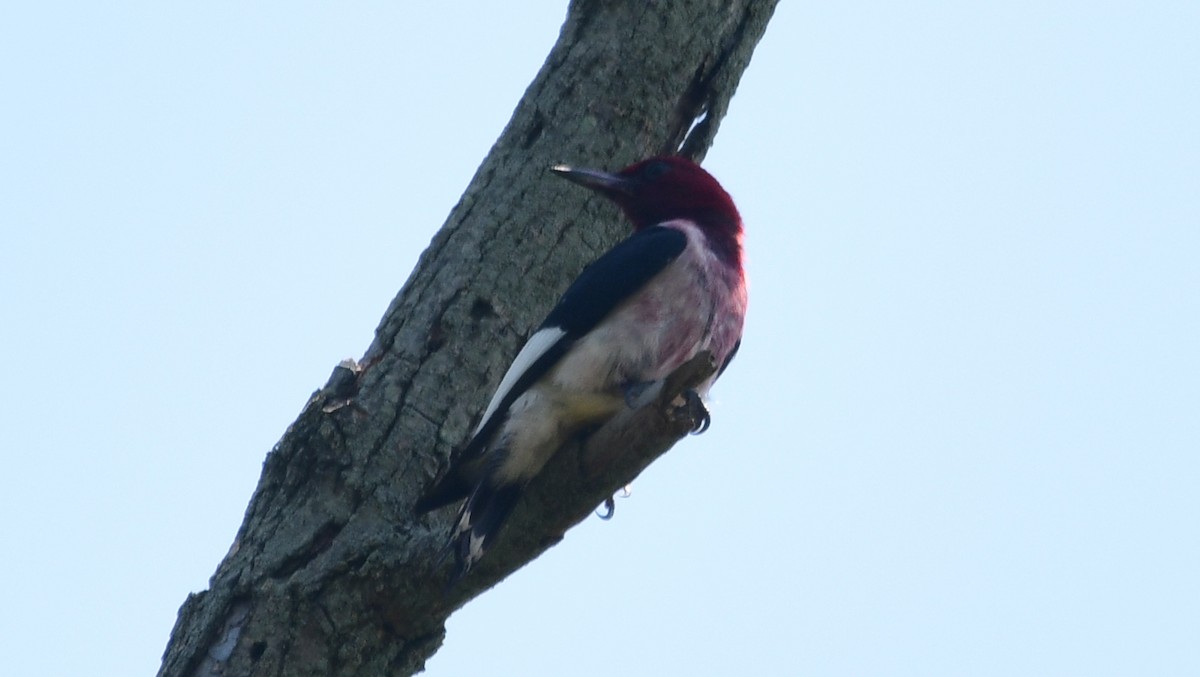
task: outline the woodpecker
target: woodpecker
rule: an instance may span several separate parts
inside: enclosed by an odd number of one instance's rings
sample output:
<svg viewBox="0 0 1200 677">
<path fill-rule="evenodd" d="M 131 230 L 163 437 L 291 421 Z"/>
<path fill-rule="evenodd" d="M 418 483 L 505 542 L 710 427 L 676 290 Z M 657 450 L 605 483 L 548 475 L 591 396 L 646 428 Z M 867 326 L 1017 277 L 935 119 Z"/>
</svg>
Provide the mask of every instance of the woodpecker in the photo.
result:
<svg viewBox="0 0 1200 677">
<path fill-rule="evenodd" d="M 721 368 L 695 391 L 702 398 L 739 349 L 748 296 L 742 249 L 743 224 L 731 197 L 709 173 L 686 158 L 671 156 L 646 159 L 614 173 L 556 165 L 551 172 L 612 199 L 632 223 L 634 233 L 584 269 L 513 360 L 455 466 L 417 503 L 416 510 L 423 513 L 465 498 L 447 546 L 454 551 L 457 565 L 452 581 L 463 577 L 491 545 L 527 484 L 565 442 L 589 428 L 601 424 L 636 400 L 636 394 L 663 379 L 702 350 L 710 351 Z"/>
</svg>

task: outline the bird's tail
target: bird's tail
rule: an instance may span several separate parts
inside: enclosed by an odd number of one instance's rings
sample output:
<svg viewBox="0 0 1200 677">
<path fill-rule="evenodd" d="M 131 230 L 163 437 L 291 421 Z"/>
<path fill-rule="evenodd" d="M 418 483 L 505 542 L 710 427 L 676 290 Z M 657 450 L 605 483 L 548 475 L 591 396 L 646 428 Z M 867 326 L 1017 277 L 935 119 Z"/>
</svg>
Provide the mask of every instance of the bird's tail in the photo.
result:
<svg viewBox="0 0 1200 677">
<path fill-rule="evenodd" d="M 486 477 L 475 488 L 461 510 L 449 547 L 455 552 L 456 568 L 451 580 L 451 584 L 462 578 L 491 546 L 517 502 L 524 488 L 523 483 L 498 483 L 494 477 Z"/>
<path fill-rule="evenodd" d="M 459 467 L 453 467 L 419 498 L 413 509 L 418 514 L 423 514 L 453 503 L 468 497 L 474 485 L 469 477 Z"/>
</svg>

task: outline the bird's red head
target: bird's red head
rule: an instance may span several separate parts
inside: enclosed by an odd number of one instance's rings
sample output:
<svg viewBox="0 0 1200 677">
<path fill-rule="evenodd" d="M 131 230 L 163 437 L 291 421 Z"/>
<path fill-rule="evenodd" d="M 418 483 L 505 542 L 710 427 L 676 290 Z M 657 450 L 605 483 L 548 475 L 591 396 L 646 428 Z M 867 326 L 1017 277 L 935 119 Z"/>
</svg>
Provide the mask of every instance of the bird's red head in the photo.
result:
<svg viewBox="0 0 1200 677">
<path fill-rule="evenodd" d="M 614 201 L 633 223 L 635 230 L 676 219 L 685 219 L 696 223 L 705 233 L 715 251 L 731 262 L 741 266 L 742 221 L 730 196 L 709 173 L 689 159 L 677 156 L 665 156 L 647 159 L 629 166 L 614 174 L 599 171 L 557 166 L 551 169 L 558 175 L 597 191 Z"/>
</svg>

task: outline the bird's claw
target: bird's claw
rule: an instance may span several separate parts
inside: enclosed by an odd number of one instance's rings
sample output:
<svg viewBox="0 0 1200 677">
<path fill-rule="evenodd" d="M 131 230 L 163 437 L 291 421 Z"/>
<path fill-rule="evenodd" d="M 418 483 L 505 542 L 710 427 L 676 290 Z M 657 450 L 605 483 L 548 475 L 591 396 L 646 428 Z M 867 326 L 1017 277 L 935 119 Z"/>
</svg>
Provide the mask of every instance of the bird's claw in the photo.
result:
<svg viewBox="0 0 1200 677">
<path fill-rule="evenodd" d="M 678 408 L 691 422 L 690 434 L 697 435 L 704 433 L 709 427 L 711 423 L 711 416 L 701 397 L 693 389 L 687 389 L 680 394 L 684 401 L 682 405 Z"/>
<path fill-rule="evenodd" d="M 596 511 L 596 515 L 601 519 L 606 521 L 611 519 L 615 513 L 615 500 L 613 496 L 606 498 L 602 506 L 605 512 L 601 513 L 599 507 Z"/>
<path fill-rule="evenodd" d="M 607 497 L 602 505 L 605 512 L 601 513 L 599 507 L 595 514 L 602 520 L 609 520 L 615 515 L 615 499 L 617 495 Z M 622 498 L 628 498 L 631 494 L 631 485 L 627 485 L 623 487 L 618 495 Z"/>
</svg>

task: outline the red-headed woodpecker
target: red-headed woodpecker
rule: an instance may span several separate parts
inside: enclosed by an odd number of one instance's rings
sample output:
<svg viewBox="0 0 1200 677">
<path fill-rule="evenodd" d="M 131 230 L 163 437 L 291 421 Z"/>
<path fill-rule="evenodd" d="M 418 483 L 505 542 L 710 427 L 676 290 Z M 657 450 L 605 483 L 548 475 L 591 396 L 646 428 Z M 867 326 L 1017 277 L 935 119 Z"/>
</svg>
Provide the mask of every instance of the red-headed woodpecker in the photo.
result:
<svg viewBox="0 0 1200 677">
<path fill-rule="evenodd" d="M 731 360 L 739 347 L 747 301 L 747 285 L 742 263 L 742 221 L 730 196 L 708 172 L 683 157 L 658 157 L 636 163 L 615 174 L 558 166 L 552 172 L 598 192 L 615 202 L 632 222 L 635 233 L 584 269 L 512 362 L 454 468 L 416 504 L 420 513 L 466 498 L 450 540 L 457 559 L 456 579 L 466 573 L 492 543 L 526 485 L 569 438 L 614 416 L 641 388 L 661 380 L 702 350 L 711 351 L 721 370 L 696 389 L 702 397 Z"/>
</svg>

